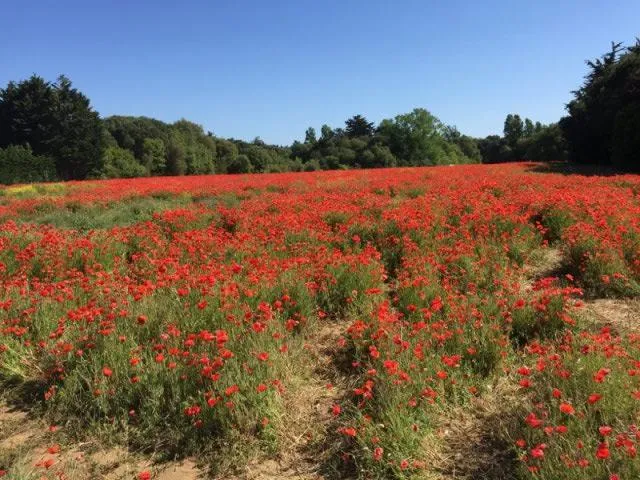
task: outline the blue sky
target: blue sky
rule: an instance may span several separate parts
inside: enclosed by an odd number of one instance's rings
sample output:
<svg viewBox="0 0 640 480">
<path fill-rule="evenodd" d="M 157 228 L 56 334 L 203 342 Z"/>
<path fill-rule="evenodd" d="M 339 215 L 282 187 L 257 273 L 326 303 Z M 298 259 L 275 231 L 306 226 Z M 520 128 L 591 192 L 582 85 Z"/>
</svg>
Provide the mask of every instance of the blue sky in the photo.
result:
<svg viewBox="0 0 640 480">
<path fill-rule="evenodd" d="M 446 123 L 456 125 L 463 133 L 478 136 L 501 132 L 505 115 L 511 111 L 545 123 L 556 121 L 586 71 L 584 60 L 604 53 L 612 39 L 630 44 L 639 33 L 640 4 L 638 0 L 597 1 L 587 0 L 506 0 L 466 1 L 296 0 L 122 1 L 33 0 L 2 5 L 0 35 L 0 85 L 36 73 L 51 80 L 63 72 L 85 93 L 102 116 L 117 114 L 152 116 L 168 122 L 187 117 L 219 136 L 252 139 L 257 136 L 268 142 L 283 144 L 303 138 L 306 127 L 341 126 L 346 118 L 359 113 L 376 122 L 424 106 Z"/>
</svg>

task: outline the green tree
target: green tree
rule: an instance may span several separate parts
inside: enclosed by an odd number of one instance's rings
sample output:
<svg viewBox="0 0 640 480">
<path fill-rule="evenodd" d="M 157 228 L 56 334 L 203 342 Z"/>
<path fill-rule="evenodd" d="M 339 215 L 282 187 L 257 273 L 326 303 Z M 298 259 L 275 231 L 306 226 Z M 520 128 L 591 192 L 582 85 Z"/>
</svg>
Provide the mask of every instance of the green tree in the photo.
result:
<svg viewBox="0 0 640 480">
<path fill-rule="evenodd" d="M 11 82 L 0 93 L 0 147 L 29 144 L 35 154 L 47 156 L 55 161 L 58 175 L 63 179 L 82 179 L 101 169 L 103 130 L 98 113 L 93 110 L 87 97 L 72 86 L 71 81 L 62 75 L 53 84 L 35 75 L 19 83 Z"/>
<path fill-rule="evenodd" d="M 512 149 L 516 148 L 518 141 L 523 137 L 524 131 L 524 126 L 523 122 L 521 118 L 518 114 L 508 114 L 505 120 L 503 132 L 505 140 Z"/>
<path fill-rule="evenodd" d="M 149 174 L 163 174 L 166 169 L 166 148 L 164 142 L 158 138 L 145 138 L 143 144 L 143 164 L 146 168 Z"/>
<path fill-rule="evenodd" d="M 368 122 L 366 118 L 358 114 L 345 121 L 345 132 L 347 136 L 351 138 L 355 137 L 368 136 L 373 136 L 375 129 L 373 122 Z"/>
<path fill-rule="evenodd" d="M 108 147 L 103 154 L 103 161 L 102 176 L 109 178 L 130 178 L 144 176 L 147 171 L 144 166 L 138 163 L 131 151 L 117 147 Z"/>
<path fill-rule="evenodd" d="M 167 147 L 167 170 L 170 175 L 184 175 L 187 170 L 187 166 L 185 158 L 185 152 L 184 148 L 179 141 L 175 139 L 171 139 Z"/>
<path fill-rule="evenodd" d="M 495 163 L 511 161 L 514 159 L 511 148 L 503 138 L 497 135 L 491 135 L 478 141 L 478 147 L 481 153 L 483 163 Z"/>
<path fill-rule="evenodd" d="M 613 164 L 627 169 L 640 170 L 640 164 L 637 152 L 638 138 L 637 132 L 640 128 L 640 119 L 637 113 L 640 109 L 640 38 L 635 45 L 625 49 L 620 43 L 612 43 L 610 51 L 596 60 L 586 62 L 590 69 L 582 86 L 574 92 L 574 99 L 566 105 L 568 115 L 560 120 L 560 124 L 568 145 L 570 159 L 577 162 L 607 165 Z"/>
<path fill-rule="evenodd" d="M 232 142 L 228 140 L 218 140 L 216 144 L 217 150 L 217 163 L 219 172 L 228 172 L 228 166 L 233 162 L 234 162 L 238 155 L 239 154 L 237 146 Z"/>
<path fill-rule="evenodd" d="M 437 118 L 425 109 L 417 108 L 410 113 L 399 115 L 392 119 L 384 119 L 378 128 L 378 134 L 382 142 L 388 146 L 390 150 L 402 165 L 432 165 L 437 163 L 434 156 L 438 151 L 436 144 L 439 139 L 443 139 L 444 126 Z"/>
<path fill-rule="evenodd" d="M 536 132 L 534 124 L 531 119 L 527 118 L 526 117 L 524 123 L 523 136 L 526 138 L 533 136 Z"/>
<path fill-rule="evenodd" d="M 0 183 L 4 184 L 21 183 L 41 182 L 55 180 L 56 176 L 55 164 L 52 159 L 42 156 L 34 155 L 29 146 L 11 145 L 3 149 L 0 148 Z"/>
<path fill-rule="evenodd" d="M 250 160 L 248 156 L 244 154 L 239 154 L 227 167 L 227 172 L 233 174 L 241 174 L 250 173 L 252 170 L 252 166 Z"/>
<path fill-rule="evenodd" d="M 567 159 L 567 148 L 565 139 L 558 124 L 552 124 L 543 128 L 535 133 L 529 138 L 525 139 L 524 152 L 523 158 L 535 161 L 562 161 Z"/>
<path fill-rule="evenodd" d="M 206 174 L 215 172 L 216 143 L 214 139 L 206 135 L 201 125 L 182 119 L 171 125 L 171 129 L 172 141 L 181 145 L 184 153 L 184 159 L 186 166 L 186 174 Z"/>
<path fill-rule="evenodd" d="M 305 143 L 313 145 L 317 142 L 316 132 L 314 128 L 310 127 L 306 130 L 305 135 Z"/>
<path fill-rule="evenodd" d="M 321 128 L 321 133 L 320 142 L 325 143 L 329 142 L 333 137 L 334 136 L 334 132 L 329 125 L 324 124 Z"/>
<path fill-rule="evenodd" d="M 258 146 L 254 145 L 250 145 L 245 149 L 243 153 L 247 156 L 251 165 L 250 171 L 257 172 L 265 172 L 271 164 L 273 164 L 272 158 L 267 150 Z M 233 172 L 236 173 L 248 173 L 246 172 Z"/>
</svg>

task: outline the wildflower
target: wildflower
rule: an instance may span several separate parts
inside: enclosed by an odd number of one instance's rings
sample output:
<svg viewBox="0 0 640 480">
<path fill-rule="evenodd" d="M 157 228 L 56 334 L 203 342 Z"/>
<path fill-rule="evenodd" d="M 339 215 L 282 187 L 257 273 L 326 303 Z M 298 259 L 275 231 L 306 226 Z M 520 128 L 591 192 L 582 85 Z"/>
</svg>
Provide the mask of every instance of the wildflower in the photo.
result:
<svg viewBox="0 0 640 480">
<path fill-rule="evenodd" d="M 355 428 L 351 427 L 345 427 L 341 429 L 341 432 L 345 435 L 351 437 L 355 437 L 357 434 L 357 432 Z"/>
<path fill-rule="evenodd" d="M 610 372 L 610 369 L 606 368 L 600 368 L 593 378 L 596 383 L 602 383 L 606 377 Z"/>
<path fill-rule="evenodd" d="M 602 436 L 606 436 L 610 435 L 612 431 L 612 427 L 608 426 L 604 425 L 606 426 L 600 426 L 598 430 L 599 432 Z"/>
<path fill-rule="evenodd" d="M 374 461 L 379 461 L 382 459 L 384 451 L 382 447 L 375 447 L 373 453 L 373 457 Z"/>
<path fill-rule="evenodd" d="M 596 457 L 601 460 L 609 458 L 610 454 L 608 446 L 605 442 L 601 442 L 598 446 L 596 453 Z"/>
<path fill-rule="evenodd" d="M 602 397 L 602 395 L 598 394 L 591 394 L 590 396 L 589 394 L 588 400 L 587 400 L 589 404 L 594 404 L 599 401 Z"/>
<path fill-rule="evenodd" d="M 568 415 L 572 415 L 576 412 L 574 408 L 571 404 L 563 402 L 564 403 L 561 403 L 559 408 L 561 412 L 566 414 Z"/>
<path fill-rule="evenodd" d="M 544 444 L 540 444 L 531 450 L 531 456 L 534 458 L 539 459 L 544 457 L 544 450 L 547 446 Z"/>
<path fill-rule="evenodd" d="M 50 454 L 56 454 L 60 452 L 60 445 L 56 444 L 52 445 L 53 446 L 48 447 L 47 452 Z"/>
<path fill-rule="evenodd" d="M 225 392 L 224 392 L 226 396 L 230 396 L 238 392 L 239 390 L 239 386 L 236 384 L 233 385 L 225 389 Z"/>
</svg>

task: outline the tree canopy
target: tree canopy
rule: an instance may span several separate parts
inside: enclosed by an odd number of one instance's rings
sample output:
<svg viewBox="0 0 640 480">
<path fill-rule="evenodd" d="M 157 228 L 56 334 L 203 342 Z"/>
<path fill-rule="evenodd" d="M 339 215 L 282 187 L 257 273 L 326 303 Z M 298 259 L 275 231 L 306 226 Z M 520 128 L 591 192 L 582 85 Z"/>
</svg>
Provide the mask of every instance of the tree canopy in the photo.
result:
<svg viewBox="0 0 640 480">
<path fill-rule="evenodd" d="M 101 170 L 102 164 L 102 126 L 98 113 L 93 110 L 87 97 L 72 86 L 71 81 L 62 75 L 53 83 L 46 81 L 41 77 L 35 75 L 21 82 L 10 82 L 5 89 L 0 90 L 0 148 L 16 145 L 29 145 L 35 155 L 49 157 L 55 162 L 57 174 L 62 179 L 81 179 Z"/>
<path fill-rule="evenodd" d="M 613 165 L 624 168 L 636 170 L 640 169 L 640 39 L 632 46 L 626 49 L 619 43 L 612 43 L 610 51 L 600 58 L 586 62 L 590 70 L 586 76 L 583 85 L 573 93 L 574 98 L 567 106 L 568 115 L 560 120 L 560 124 L 562 131 L 568 142 L 570 159 L 579 163 L 594 163 L 602 165 Z"/>
</svg>

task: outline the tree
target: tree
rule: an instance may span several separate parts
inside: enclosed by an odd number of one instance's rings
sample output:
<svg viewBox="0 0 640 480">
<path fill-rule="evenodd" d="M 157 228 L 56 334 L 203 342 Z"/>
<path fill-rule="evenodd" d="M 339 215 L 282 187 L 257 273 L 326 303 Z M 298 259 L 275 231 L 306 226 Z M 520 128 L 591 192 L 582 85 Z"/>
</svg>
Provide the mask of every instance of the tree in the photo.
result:
<svg viewBox="0 0 640 480">
<path fill-rule="evenodd" d="M 169 124 L 155 119 L 144 117 L 118 116 L 112 116 L 107 118 L 102 123 L 116 141 L 119 147 L 130 150 L 139 161 L 143 161 L 144 151 L 144 143 L 146 139 L 160 139 L 164 144 L 166 150 L 172 128 Z"/>
<path fill-rule="evenodd" d="M 526 138 L 533 136 L 536 131 L 534 124 L 529 118 L 525 118 L 524 125 L 523 136 Z"/>
<path fill-rule="evenodd" d="M 182 119 L 171 125 L 171 133 L 173 142 L 181 145 L 184 155 L 184 160 L 186 167 L 185 173 L 190 174 L 204 174 L 213 173 L 215 169 L 216 145 L 214 139 L 206 135 L 202 126 L 186 120 Z"/>
<path fill-rule="evenodd" d="M 103 158 L 103 163 L 102 176 L 109 178 L 130 178 L 143 176 L 147 173 L 145 167 L 138 163 L 131 151 L 117 147 L 109 147 L 104 151 Z"/>
<path fill-rule="evenodd" d="M 328 125 L 324 124 L 321 128 L 321 133 L 320 142 L 325 143 L 326 143 L 332 139 L 334 135 L 333 129 Z"/>
<path fill-rule="evenodd" d="M 505 140 L 512 149 L 515 148 L 519 140 L 523 137 L 524 129 L 524 125 L 521 118 L 518 114 L 508 114 L 505 120 L 503 132 Z"/>
<path fill-rule="evenodd" d="M 438 138 L 445 140 L 442 136 L 444 128 L 441 122 L 426 109 L 416 108 L 410 113 L 397 116 L 393 119 L 384 119 L 378 128 L 378 134 L 382 142 L 387 145 L 401 165 L 433 165 L 437 161 L 432 157 L 436 151 L 435 144 Z"/>
<path fill-rule="evenodd" d="M 175 138 L 169 141 L 167 149 L 167 170 L 170 175 L 184 175 L 187 170 L 187 165 L 185 159 L 185 154 L 184 147 Z"/>
<path fill-rule="evenodd" d="M 251 163 L 247 155 L 241 154 L 236 157 L 227 167 L 227 172 L 233 174 L 250 173 L 252 170 Z"/>
<path fill-rule="evenodd" d="M 629 169 L 640 170 L 640 159 L 637 153 L 638 137 L 640 126 L 640 117 L 637 113 L 640 109 L 640 38 L 635 45 L 625 49 L 620 43 L 612 43 L 610 51 L 594 61 L 586 61 L 591 71 L 586 75 L 584 84 L 577 90 L 573 92 L 574 99 L 566 105 L 568 115 L 561 119 L 560 126 L 567 140 L 570 159 L 580 163 L 593 163 L 603 165 L 614 165 Z"/>
<path fill-rule="evenodd" d="M 98 113 L 93 110 L 87 97 L 72 86 L 71 80 L 61 75 L 55 83 L 47 82 L 39 76 L 34 75 L 28 79 L 18 83 L 10 82 L 6 88 L 0 91 L 0 147 L 11 145 L 30 145 L 36 155 L 48 156 L 55 161 L 58 175 L 63 179 L 85 179 L 89 174 L 101 170 L 103 129 Z"/>
<path fill-rule="evenodd" d="M 239 153 L 237 146 L 233 142 L 226 140 L 218 140 L 216 144 L 217 150 L 217 156 L 218 172 L 228 172 L 228 166 L 233 162 L 234 162 Z"/>
<path fill-rule="evenodd" d="M 305 141 L 304 143 L 313 145 L 317 142 L 316 133 L 315 129 L 312 127 L 310 127 L 306 130 L 305 135 Z"/>
<path fill-rule="evenodd" d="M 33 152 L 37 155 L 52 153 L 50 145 L 55 135 L 55 113 L 57 109 L 57 100 L 55 91 L 52 84 L 41 77 L 34 75 L 28 79 L 19 83 L 9 82 L 6 88 L 0 91 L 0 148 L 12 145 L 24 145 L 29 144 Z"/>
<path fill-rule="evenodd" d="M 567 159 L 567 146 L 561 130 L 558 124 L 552 124 L 542 128 L 531 136 L 525 140 L 523 158 L 535 161 L 562 161 Z"/>
<path fill-rule="evenodd" d="M 29 146 L 11 145 L 2 150 L 0 147 L 0 183 L 4 184 L 21 183 L 39 182 L 55 180 L 56 176 L 55 164 L 52 159 L 34 154 Z"/>
<path fill-rule="evenodd" d="M 245 149 L 244 153 L 246 157 L 248 157 L 251 166 L 250 171 L 257 172 L 262 172 L 266 171 L 269 165 L 273 163 L 271 157 L 266 149 L 258 147 L 257 145 L 252 145 Z M 236 173 L 248 173 L 246 172 L 233 172 Z"/>
<path fill-rule="evenodd" d="M 496 163 L 509 161 L 513 161 L 512 151 L 505 140 L 501 137 L 497 135 L 491 135 L 478 141 L 478 147 L 481 153 L 483 163 Z"/>
<path fill-rule="evenodd" d="M 345 132 L 347 136 L 351 138 L 355 137 L 368 136 L 373 136 L 375 130 L 373 122 L 368 122 L 366 118 L 360 115 L 356 115 L 345 121 Z"/>
<path fill-rule="evenodd" d="M 146 168 L 148 174 L 161 174 L 165 172 L 166 168 L 166 150 L 164 142 L 158 138 L 145 138 L 143 144 L 143 164 Z"/>
<path fill-rule="evenodd" d="M 466 135 L 462 135 L 453 142 L 459 147 L 463 155 L 468 158 L 471 163 L 480 163 L 482 160 L 482 156 L 476 139 Z"/>
</svg>

